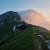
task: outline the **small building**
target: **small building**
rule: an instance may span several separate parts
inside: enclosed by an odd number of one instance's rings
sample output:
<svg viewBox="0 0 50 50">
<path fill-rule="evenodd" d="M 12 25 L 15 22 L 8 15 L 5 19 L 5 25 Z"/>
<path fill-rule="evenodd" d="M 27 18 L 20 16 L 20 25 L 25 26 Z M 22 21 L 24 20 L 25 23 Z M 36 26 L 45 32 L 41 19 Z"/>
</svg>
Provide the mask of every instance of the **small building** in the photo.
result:
<svg viewBox="0 0 50 50">
<path fill-rule="evenodd" d="M 24 24 L 20 24 L 13 26 L 13 31 L 19 30 L 23 30 L 26 29 L 26 25 Z"/>
</svg>

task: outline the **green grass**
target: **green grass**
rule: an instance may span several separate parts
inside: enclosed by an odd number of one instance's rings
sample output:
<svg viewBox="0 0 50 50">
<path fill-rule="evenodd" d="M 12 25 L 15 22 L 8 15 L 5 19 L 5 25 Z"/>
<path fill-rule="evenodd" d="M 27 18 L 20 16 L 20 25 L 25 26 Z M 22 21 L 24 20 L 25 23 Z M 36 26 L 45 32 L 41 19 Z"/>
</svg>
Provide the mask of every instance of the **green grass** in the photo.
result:
<svg viewBox="0 0 50 50">
<path fill-rule="evenodd" d="M 3 38 L 3 39 L 6 38 L 5 41 L 6 43 L 1 46 L 0 46 L 0 50 L 39 50 L 38 45 L 39 44 L 39 39 L 38 39 L 38 31 L 35 26 L 32 26 L 32 25 L 24 23 L 27 25 L 27 29 L 21 31 L 19 31 L 20 32 L 16 31 L 16 32 L 13 32 L 12 28 L 14 24 L 16 24 L 16 23 L 13 23 L 13 22 L 6 26 L 6 28 L 0 31 L 0 36 L 1 36 L 1 38 Z M 42 50 L 44 50 L 45 46 L 46 46 L 43 40 L 42 40 L 41 47 L 42 47 Z M 50 35 L 45 32 L 43 35 L 45 35 L 47 38 L 50 38 Z M 16 33 L 16 36 L 15 36 L 15 33 Z M 48 35 L 49 37 L 47 37 Z M 3 37 L 5 37 L 3 38 Z"/>
<path fill-rule="evenodd" d="M 41 43 L 42 50 L 48 50 L 48 49 L 47 45 L 43 39 L 42 38 Z"/>
<path fill-rule="evenodd" d="M 50 40 L 50 33 L 48 32 L 46 33 L 45 31 L 43 35 L 49 40 Z"/>
<path fill-rule="evenodd" d="M 7 43 L 0 47 L 0 50 L 33 50 L 33 40 L 32 36 L 33 38 L 33 33 L 32 28 L 29 28 L 20 32 L 16 33 L 16 37 L 15 37 L 12 39 Z"/>
</svg>

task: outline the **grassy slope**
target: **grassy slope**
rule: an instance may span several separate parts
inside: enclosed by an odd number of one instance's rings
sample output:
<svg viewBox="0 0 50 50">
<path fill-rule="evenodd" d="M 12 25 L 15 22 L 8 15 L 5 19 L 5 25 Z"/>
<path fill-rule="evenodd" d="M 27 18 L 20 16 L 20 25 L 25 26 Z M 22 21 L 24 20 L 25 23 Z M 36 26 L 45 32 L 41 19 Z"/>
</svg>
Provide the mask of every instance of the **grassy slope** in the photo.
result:
<svg viewBox="0 0 50 50">
<path fill-rule="evenodd" d="M 11 42 L 9 42 L 4 45 L 0 47 L 0 50 L 5 50 L 3 49 L 10 50 L 15 50 L 13 49 L 17 50 L 15 49 L 20 50 L 32 50 L 33 48 L 33 37 L 32 39 L 33 35 L 33 32 L 31 27 L 27 29 L 20 32 L 16 33 L 16 37 L 15 37 L 11 40 L 9 41 Z"/>
<path fill-rule="evenodd" d="M 44 28 L 40 27 L 39 26 L 38 29 L 42 31 L 44 36 L 48 39 L 50 40 L 50 31 Z M 36 26 L 35 27 L 37 28 Z"/>
<path fill-rule="evenodd" d="M 16 37 L 15 34 L 13 32 L 10 32 L 10 30 L 9 31 L 8 30 L 4 30 L 3 32 L 6 31 L 6 33 L 3 34 L 7 36 L 7 35 L 11 37 L 9 37 L 9 40 L 6 40 L 8 42 L 6 43 L 0 47 L 0 50 L 39 50 L 38 45 L 39 42 L 38 42 L 38 36 L 37 35 L 38 34 L 38 30 L 36 29 L 36 27 L 27 25 L 29 26 L 28 28 L 19 32 L 15 32 L 16 33 Z M 45 36 L 45 33 L 44 33 Z M 46 34 L 49 35 L 46 33 Z M 6 34 L 8 34 L 6 35 Z M 11 25 L 12 26 L 12 25 Z M 8 28 L 9 28 L 9 27 Z M 3 35 L 2 35 L 3 36 Z M 7 38 L 7 37 L 6 38 Z"/>
</svg>

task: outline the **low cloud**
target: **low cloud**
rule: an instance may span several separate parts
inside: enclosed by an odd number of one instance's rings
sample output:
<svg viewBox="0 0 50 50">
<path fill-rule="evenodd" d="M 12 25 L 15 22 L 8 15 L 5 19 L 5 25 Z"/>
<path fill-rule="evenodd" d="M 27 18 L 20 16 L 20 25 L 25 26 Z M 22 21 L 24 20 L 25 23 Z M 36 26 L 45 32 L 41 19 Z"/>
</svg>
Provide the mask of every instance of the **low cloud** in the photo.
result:
<svg viewBox="0 0 50 50">
<path fill-rule="evenodd" d="M 28 12 L 30 13 L 26 12 L 28 13 L 24 12 L 22 20 L 23 20 L 28 23 L 33 25 L 37 25 L 45 28 L 49 30 L 50 30 L 50 20 L 46 20 L 45 16 L 41 13 L 35 12 L 37 11 L 31 11 L 33 12 Z M 22 15 L 21 14 L 21 16 L 22 16 Z M 25 19 L 25 17 L 26 17 L 26 18 Z"/>
</svg>

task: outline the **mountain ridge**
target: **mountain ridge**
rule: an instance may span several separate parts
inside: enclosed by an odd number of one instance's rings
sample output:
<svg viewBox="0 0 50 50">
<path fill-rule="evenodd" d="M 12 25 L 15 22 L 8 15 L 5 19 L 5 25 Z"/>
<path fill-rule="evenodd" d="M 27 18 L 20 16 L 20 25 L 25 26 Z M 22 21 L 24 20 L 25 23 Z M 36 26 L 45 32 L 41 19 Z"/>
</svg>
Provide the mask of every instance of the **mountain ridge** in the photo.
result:
<svg viewBox="0 0 50 50">
<path fill-rule="evenodd" d="M 6 27 L 3 30 L 0 30 L 0 50 L 37 50 L 37 49 L 40 49 L 38 48 L 39 45 L 38 44 L 40 43 L 38 42 L 38 35 L 40 31 L 43 32 L 43 35 L 46 36 L 47 38 L 50 39 L 50 34 L 49 34 L 50 32 L 47 30 L 41 27 L 35 25 L 32 25 L 25 22 L 23 21 L 23 22 L 20 21 L 19 22 L 16 22 L 16 21 L 12 20 L 12 22 L 11 22 L 6 25 Z M 25 29 L 22 29 L 20 30 L 20 27 L 17 27 L 18 29 L 15 29 L 15 31 L 13 31 L 13 27 L 18 25 L 18 26 L 22 24 L 24 24 L 26 27 Z M 43 42 L 43 46 L 42 49 L 46 49 L 46 47 L 45 47 L 46 45 L 44 44 L 44 42 Z M 20 20 L 19 18 L 18 20 Z M 11 15 L 12 16 L 12 15 Z M 16 17 L 16 16 L 15 16 Z M 18 16 L 19 17 L 19 16 Z M 21 17 L 21 16 L 20 17 Z M 13 18 L 14 19 L 14 18 Z M 17 20 L 17 19 L 16 19 Z M 45 46 L 44 45 L 45 45 Z"/>
</svg>

